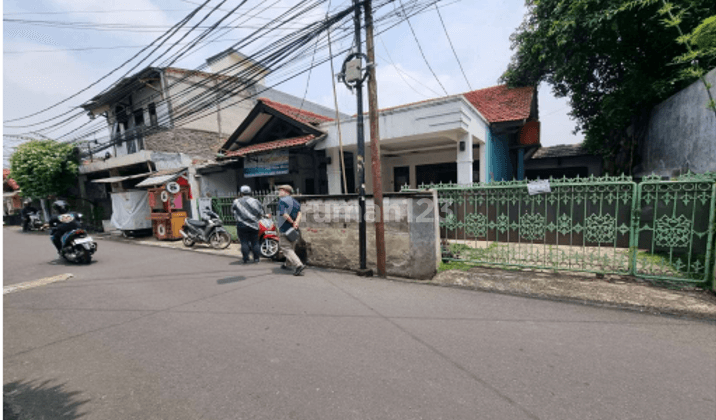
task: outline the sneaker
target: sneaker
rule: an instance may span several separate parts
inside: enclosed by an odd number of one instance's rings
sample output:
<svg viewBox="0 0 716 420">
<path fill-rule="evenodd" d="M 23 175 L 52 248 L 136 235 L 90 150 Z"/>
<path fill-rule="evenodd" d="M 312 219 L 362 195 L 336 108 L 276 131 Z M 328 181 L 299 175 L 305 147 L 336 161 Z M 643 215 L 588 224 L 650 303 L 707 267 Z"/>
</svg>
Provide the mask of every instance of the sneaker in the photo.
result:
<svg viewBox="0 0 716 420">
<path fill-rule="evenodd" d="M 304 271 L 305 267 L 305 265 L 300 265 L 302 266 L 297 267 L 294 272 L 293 275 L 296 276 L 301 276 L 303 271 Z"/>
</svg>

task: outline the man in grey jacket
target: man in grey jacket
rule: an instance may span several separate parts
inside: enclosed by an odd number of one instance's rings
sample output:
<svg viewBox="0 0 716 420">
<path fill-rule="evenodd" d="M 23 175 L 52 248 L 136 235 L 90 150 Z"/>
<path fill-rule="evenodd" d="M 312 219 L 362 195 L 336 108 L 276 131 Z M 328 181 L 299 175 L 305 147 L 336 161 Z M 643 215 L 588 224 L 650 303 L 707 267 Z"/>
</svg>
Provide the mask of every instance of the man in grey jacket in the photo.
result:
<svg viewBox="0 0 716 420">
<path fill-rule="evenodd" d="M 251 188 L 245 185 L 240 188 L 241 197 L 233 201 L 232 209 L 237 225 L 237 234 L 240 240 L 243 259 L 244 264 L 249 263 L 249 254 L 253 253 L 253 261 L 257 263 L 260 261 L 260 249 L 258 236 L 259 228 L 259 220 L 264 214 L 263 206 L 257 199 L 251 196 Z"/>
</svg>

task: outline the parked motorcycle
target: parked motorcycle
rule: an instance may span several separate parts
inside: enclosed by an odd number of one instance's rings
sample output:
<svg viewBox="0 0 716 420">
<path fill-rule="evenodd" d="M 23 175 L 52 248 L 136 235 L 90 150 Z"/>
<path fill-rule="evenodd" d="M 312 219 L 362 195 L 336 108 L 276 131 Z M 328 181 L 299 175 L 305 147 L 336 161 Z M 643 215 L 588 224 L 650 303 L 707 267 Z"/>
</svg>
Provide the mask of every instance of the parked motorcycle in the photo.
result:
<svg viewBox="0 0 716 420">
<path fill-rule="evenodd" d="M 68 261 L 75 263 L 81 263 L 90 264 L 92 256 L 97 251 L 97 243 L 83 229 L 75 229 L 64 234 L 61 240 L 62 242 L 62 246 L 60 250 L 60 255 Z"/>
<path fill-rule="evenodd" d="M 259 222 L 259 235 L 258 233 L 260 248 L 260 252 L 263 257 L 268 258 L 274 258 L 277 256 L 279 249 L 279 237 L 278 237 L 275 225 L 270 218 L 262 218 Z"/>
<path fill-rule="evenodd" d="M 25 220 L 23 220 L 23 231 L 44 230 L 44 224 L 40 217 L 39 212 L 31 212 L 25 215 Z"/>
<path fill-rule="evenodd" d="M 183 226 L 180 232 L 183 238 L 183 244 L 187 247 L 191 247 L 196 243 L 209 243 L 214 249 L 226 249 L 231 243 L 231 234 L 223 227 L 223 223 L 218 214 L 207 208 L 204 212 L 205 216 L 200 220 L 186 218 Z"/>
</svg>

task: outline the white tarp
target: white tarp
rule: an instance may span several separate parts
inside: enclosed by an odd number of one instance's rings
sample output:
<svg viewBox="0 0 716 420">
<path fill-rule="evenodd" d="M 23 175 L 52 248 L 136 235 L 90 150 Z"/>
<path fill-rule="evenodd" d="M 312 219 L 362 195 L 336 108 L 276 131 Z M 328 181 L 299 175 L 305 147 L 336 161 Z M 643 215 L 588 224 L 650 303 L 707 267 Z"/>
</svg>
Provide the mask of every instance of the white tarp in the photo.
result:
<svg viewBox="0 0 716 420">
<path fill-rule="evenodd" d="M 148 201 L 148 192 L 143 190 L 132 190 L 125 192 L 115 192 L 111 193 L 112 203 L 112 212 L 111 221 L 114 227 L 120 230 L 131 230 L 148 229 L 152 228 L 152 223 L 150 219 L 151 211 Z"/>
</svg>

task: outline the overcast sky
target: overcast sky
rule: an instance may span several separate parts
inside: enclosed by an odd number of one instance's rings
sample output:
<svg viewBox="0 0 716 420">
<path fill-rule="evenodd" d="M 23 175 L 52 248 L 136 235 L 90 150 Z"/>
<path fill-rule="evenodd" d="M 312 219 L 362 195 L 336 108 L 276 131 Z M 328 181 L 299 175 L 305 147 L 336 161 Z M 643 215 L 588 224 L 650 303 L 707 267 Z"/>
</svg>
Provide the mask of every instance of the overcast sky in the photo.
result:
<svg viewBox="0 0 716 420">
<path fill-rule="evenodd" d="M 199 0 L 126 0 L 119 2 L 100 0 L 4 0 L 3 47 L 3 121 L 38 112 L 84 89 L 120 65 L 162 33 L 148 30 L 165 30 L 190 12 Z M 376 38 L 377 72 L 380 108 L 385 108 L 441 96 L 494 86 L 511 59 L 510 36 L 522 21 L 525 11 L 523 0 L 445 0 L 440 5 L 440 10 L 456 52 L 467 78 L 463 76 L 435 8 L 410 19 L 428 64 L 424 60 L 409 25 L 404 22 Z M 549 87 L 543 84 L 539 89 L 540 118 L 542 123 L 542 146 L 582 142 L 583 134 L 573 135 L 574 123 L 567 114 L 570 109 L 567 100 L 554 98 Z M 295 0 L 283 0 L 270 10 L 250 19 L 241 20 L 246 29 L 235 29 L 187 56 L 172 66 L 193 69 L 203 64 L 205 59 L 221 51 L 289 6 L 295 4 Z M 12 128 L 8 126 L 38 122 L 72 110 L 120 78 L 129 69 L 125 67 L 73 99 L 34 118 L 4 125 L 3 134 L 26 134 L 35 128 Z M 333 103 L 330 66 L 326 64 L 311 71 L 306 99 L 331 107 Z M 274 87 L 300 97 L 305 95 L 308 77 L 307 73 Z M 343 85 L 337 85 L 340 112 L 355 114 L 355 99 Z M 107 25 L 122 25 L 131 31 L 113 31 L 78 28 L 77 22 Z M 73 22 L 72 27 L 24 22 L 12 22 L 7 19 L 61 22 Z M 322 8 L 302 20 L 307 22 L 325 17 L 326 9 Z M 243 10 L 250 13 L 265 1 L 251 0 Z M 345 6 L 349 0 L 333 0 L 330 9 Z M 4 137 L 5 159 L 14 141 Z M 238 0 L 228 0 L 221 8 L 227 10 L 238 4 Z M 49 137 L 67 133 L 71 125 L 58 131 L 47 133 Z M 82 116 L 74 124 L 87 123 L 88 117 Z M 277 84 L 278 78 L 268 78 L 268 85 Z M 343 61 L 341 57 L 333 61 L 337 69 Z M 213 0 L 209 6 L 218 4 L 219 0 Z M 428 63 L 437 77 L 433 76 Z"/>
</svg>

